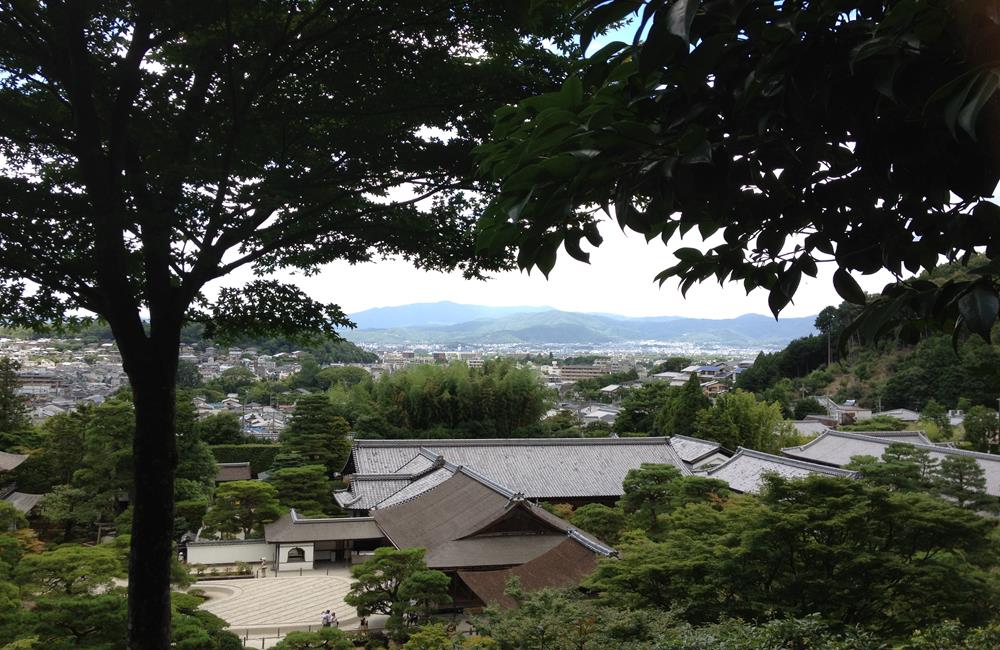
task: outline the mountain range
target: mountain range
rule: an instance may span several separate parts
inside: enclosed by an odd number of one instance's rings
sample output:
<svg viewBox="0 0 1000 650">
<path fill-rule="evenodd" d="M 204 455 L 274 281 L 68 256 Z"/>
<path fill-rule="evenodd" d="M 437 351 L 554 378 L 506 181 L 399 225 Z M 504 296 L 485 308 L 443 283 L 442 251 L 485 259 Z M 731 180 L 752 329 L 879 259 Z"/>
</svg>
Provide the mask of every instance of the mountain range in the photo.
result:
<svg viewBox="0 0 1000 650">
<path fill-rule="evenodd" d="M 592 344 L 648 341 L 686 343 L 694 345 L 722 345 L 736 347 L 783 346 L 793 339 L 814 333 L 814 317 L 786 318 L 776 321 L 770 316 L 750 314 L 728 319 L 703 319 L 669 316 L 647 317 L 628 317 L 616 314 L 567 312 L 539 306 L 497 307 L 440 302 L 377 308 L 350 314 L 350 318 L 357 323 L 359 329 L 343 332 L 345 337 L 357 343 L 382 344 Z"/>
</svg>

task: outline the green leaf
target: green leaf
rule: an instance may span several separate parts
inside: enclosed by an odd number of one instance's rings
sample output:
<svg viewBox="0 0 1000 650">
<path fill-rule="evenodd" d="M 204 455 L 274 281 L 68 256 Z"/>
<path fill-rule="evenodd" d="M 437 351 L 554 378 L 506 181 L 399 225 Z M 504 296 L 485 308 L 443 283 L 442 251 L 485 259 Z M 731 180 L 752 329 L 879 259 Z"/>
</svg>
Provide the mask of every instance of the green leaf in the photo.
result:
<svg viewBox="0 0 1000 650">
<path fill-rule="evenodd" d="M 973 140 L 977 140 L 976 127 L 977 118 L 985 105 L 989 101 L 1000 86 L 1000 74 L 995 69 L 984 73 L 978 86 L 957 116 L 958 126 L 971 136 Z"/>
<path fill-rule="evenodd" d="M 678 259 L 687 262 L 691 262 L 701 260 L 703 257 L 703 253 L 697 249 L 688 247 L 678 249 L 674 252 L 674 256 Z"/>
<path fill-rule="evenodd" d="M 690 43 L 690 30 L 696 14 L 701 4 L 701 0 L 676 0 L 670 8 L 668 15 L 668 25 L 669 31 L 683 39 L 685 43 Z"/>
<path fill-rule="evenodd" d="M 867 300 L 866 294 L 849 272 L 842 268 L 838 268 L 833 277 L 834 288 L 841 297 L 848 302 L 861 305 L 865 305 Z"/>
<path fill-rule="evenodd" d="M 976 283 L 971 290 L 959 299 L 958 306 L 961 316 L 969 330 L 989 341 L 990 337 L 990 331 L 996 321 L 1000 307 L 1000 299 L 993 288 L 983 283 Z"/>
</svg>

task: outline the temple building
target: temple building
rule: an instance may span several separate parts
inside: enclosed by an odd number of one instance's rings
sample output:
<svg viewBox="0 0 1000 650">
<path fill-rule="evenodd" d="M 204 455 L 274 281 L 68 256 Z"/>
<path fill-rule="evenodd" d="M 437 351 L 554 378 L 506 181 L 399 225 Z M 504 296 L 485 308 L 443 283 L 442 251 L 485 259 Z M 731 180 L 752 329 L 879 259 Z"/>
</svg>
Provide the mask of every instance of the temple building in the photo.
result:
<svg viewBox="0 0 1000 650">
<path fill-rule="evenodd" d="M 343 473 L 350 487 L 334 494 L 339 505 L 353 514 L 362 515 L 412 497 L 447 480 L 455 472 L 448 467 L 468 467 L 488 480 L 522 494 L 529 500 L 571 504 L 575 507 L 589 503 L 600 503 L 611 506 L 623 495 L 622 485 L 627 472 L 645 463 L 673 465 L 686 475 L 691 475 L 691 466 L 671 444 L 671 439 L 662 437 L 622 438 L 603 438 L 395 440 L 356 440 Z M 712 456 L 719 450 L 719 444 L 687 439 L 686 450 L 699 460 Z"/>
</svg>

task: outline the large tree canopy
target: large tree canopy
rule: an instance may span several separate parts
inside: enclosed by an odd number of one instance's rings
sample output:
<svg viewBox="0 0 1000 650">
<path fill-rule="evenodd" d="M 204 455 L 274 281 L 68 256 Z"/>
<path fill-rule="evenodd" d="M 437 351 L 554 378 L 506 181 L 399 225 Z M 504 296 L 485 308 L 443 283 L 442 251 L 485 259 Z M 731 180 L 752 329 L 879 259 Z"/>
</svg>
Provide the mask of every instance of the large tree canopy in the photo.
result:
<svg viewBox="0 0 1000 650">
<path fill-rule="evenodd" d="M 596 220 L 602 208 L 623 227 L 666 242 L 695 228 L 705 237 L 720 235 L 700 248 L 681 248 L 657 280 L 679 279 L 683 292 L 704 279 L 739 282 L 748 290 L 764 287 L 776 316 L 792 299 L 803 275 L 816 276 L 820 262 L 836 264 L 833 283 L 845 300 L 864 304 L 866 298 L 853 276 L 886 269 L 898 277 L 936 267 L 942 256 L 967 262 L 978 249 L 994 260 L 970 275 L 941 282 L 920 279 L 891 285 L 862 320 L 862 334 L 876 336 L 906 318 L 903 336 L 916 337 L 928 322 L 946 326 L 958 321 L 985 337 L 998 312 L 996 281 L 1000 269 L 1000 207 L 989 201 L 1000 178 L 1000 55 L 1000 11 L 995 3 L 966 0 L 848 0 L 844 2 L 726 0 L 585 0 L 583 42 L 634 14 L 635 43 L 612 42 L 589 57 L 585 74 L 568 79 L 560 91 L 531 98 L 497 112 L 493 142 L 481 149 L 484 173 L 504 183 L 482 225 L 483 250 L 519 247 L 519 265 L 549 273 L 561 244 L 572 257 L 587 261 L 581 238 L 599 246 Z"/>
<path fill-rule="evenodd" d="M 465 189 L 474 189 L 470 151 L 488 130 L 492 111 L 501 103 L 547 90 L 564 77 L 562 56 L 550 46 L 568 44 L 568 21 L 559 3 L 434 0 L 400 3 L 291 0 L 209 2 L 128 0 L 31 2 L 0 1 L 0 325 L 48 326 L 65 324 L 79 307 L 105 318 L 115 336 L 134 395 L 137 432 L 134 441 L 136 488 L 130 574 L 130 647 L 169 647 L 169 575 L 175 462 L 173 411 L 178 343 L 183 322 L 202 321 L 210 331 L 234 331 L 247 336 L 288 335 L 307 330 L 329 333 L 347 321 L 339 308 L 314 301 L 293 286 L 260 277 L 242 289 L 222 289 L 213 300 L 202 287 L 246 264 L 259 275 L 287 267 L 309 270 L 332 260 L 362 261 L 395 253 L 425 268 L 460 269 L 470 276 L 507 265 L 505 258 L 476 255 Z"/>
</svg>

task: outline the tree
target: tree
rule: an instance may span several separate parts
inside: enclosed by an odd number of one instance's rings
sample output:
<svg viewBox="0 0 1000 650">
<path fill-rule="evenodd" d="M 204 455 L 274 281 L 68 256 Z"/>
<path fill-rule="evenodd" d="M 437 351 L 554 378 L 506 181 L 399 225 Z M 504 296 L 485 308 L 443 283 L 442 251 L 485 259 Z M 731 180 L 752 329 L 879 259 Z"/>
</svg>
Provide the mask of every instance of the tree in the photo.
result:
<svg viewBox="0 0 1000 650">
<path fill-rule="evenodd" d="M 355 581 L 344 600 L 348 604 L 356 608 L 361 618 L 375 614 L 384 614 L 390 616 L 390 626 L 399 627 L 409 602 L 403 596 L 404 591 L 429 594 L 434 599 L 442 597 L 437 588 L 450 579 L 430 575 L 441 573 L 428 570 L 424 561 L 425 549 L 419 548 L 398 549 L 383 547 L 377 549 L 369 560 L 359 565 L 352 566 L 351 573 Z M 418 573 L 421 577 L 417 583 L 407 582 Z"/>
<path fill-rule="evenodd" d="M 602 601 L 619 607 L 667 609 L 692 625 L 719 620 L 720 616 L 759 621 L 817 614 L 844 627 L 859 625 L 891 638 L 951 617 L 975 625 L 989 617 L 984 597 L 997 589 L 988 576 L 997 559 L 990 550 L 991 521 L 932 496 L 917 492 L 891 492 L 858 481 L 822 476 L 791 480 L 770 475 L 760 497 L 741 495 L 716 508 L 709 501 L 691 503 L 666 515 L 660 542 L 633 533 L 619 546 L 620 560 L 602 560 L 584 585 L 599 592 Z"/>
<path fill-rule="evenodd" d="M 276 489 L 278 501 L 284 509 L 294 508 L 298 513 L 310 516 L 323 516 L 331 511 L 331 497 L 333 490 L 325 467 L 321 465 L 306 465 L 299 467 L 291 467 L 277 470 L 272 473 L 268 480 Z"/>
<path fill-rule="evenodd" d="M 617 544 L 622 531 L 625 527 L 626 521 L 625 513 L 618 507 L 613 508 L 600 504 L 591 503 L 580 507 L 574 511 L 569 519 L 572 524 L 582 530 L 592 534 L 608 544 Z"/>
<path fill-rule="evenodd" d="M 634 43 L 612 42 L 591 55 L 560 91 L 532 97 L 497 113 L 493 141 L 480 149 L 484 173 L 503 182 L 480 226 L 484 250 L 518 246 L 520 267 L 551 271 L 561 244 L 573 258 L 588 261 L 580 240 L 600 245 L 595 206 L 600 206 L 624 228 L 668 242 L 696 227 L 703 237 L 718 233 L 721 244 L 675 250 L 676 262 L 656 276 L 660 282 L 677 277 L 683 291 L 709 278 L 740 283 L 747 291 L 764 287 L 775 316 L 793 299 L 803 275 L 816 277 L 819 261 L 835 262 L 834 287 L 847 302 L 864 305 L 868 299 L 852 275 L 888 270 L 897 276 L 935 268 L 941 256 L 967 263 L 977 249 L 996 259 L 1000 208 L 989 201 L 1000 178 L 1000 131 L 994 109 L 997 73 L 993 46 L 1000 15 L 974 4 L 901 0 L 813 3 L 763 2 L 736 12 L 728 2 L 589 0 L 581 3 L 582 45 L 642 8 Z M 867 310 L 857 330 L 869 339 L 905 323 L 900 335 L 916 341 L 930 324 L 958 323 L 987 337 L 1000 305 L 994 284 L 999 265 L 992 262 L 971 275 L 942 282 L 914 278 L 888 286 Z"/>
<path fill-rule="evenodd" d="M 117 3 L 6 3 L 0 18 L 0 112 L 5 126 L 0 237 L 0 317 L 3 325 L 49 328 L 75 324 L 79 308 L 105 319 L 114 335 L 136 403 L 135 474 L 143 479 L 136 487 L 130 575 L 129 648 L 168 648 L 174 444 L 173 411 L 181 327 L 187 322 L 205 322 L 207 335 L 291 336 L 310 331 L 331 335 L 347 321 L 339 307 L 318 303 L 290 285 L 267 279 L 254 280 L 241 289 L 223 288 L 212 301 L 201 289 L 238 268 L 252 265 L 260 277 L 280 268 L 314 269 L 335 259 L 357 262 L 397 253 L 424 268 L 461 270 L 472 277 L 507 264 L 507 258 L 476 252 L 466 189 L 476 188 L 469 151 L 485 134 L 494 108 L 519 96 L 543 91 L 563 76 L 563 57 L 551 45 L 569 48 L 568 11 L 550 2 L 528 16 L 518 7 L 474 0 L 396 4 L 389 10 L 377 2 L 336 6 L 316 1 L 262 5 L 244 1 L 197 6 L 136 1 Z M 388 190 L 404 185 L 413 197 L 397 199 Z M 448 131 L 450 138 L 420 137 L 437 129 Z"/>
<path fill-rule="evenodd" d="M 413 572 L 403 580 L 399 587 L 398 596 L 405 603 L 404 612 L 415 616 L 418 621 L 428 621 L 432 612 L 452 602 L 449 590 L 451 583 L 451 578 L 443 572 L 434 570 L 423 570 Z"/>
<path fill-rule="evenodd" d="M 937 468 L 937 460 L 926 450 L 909 444 L 895 442 L 886 447 L 880 459 L 873 456 L 857 456 L 845 467 L 859 472 L 862 480 L 872 485 L 899 491 L 927 491 L 933 487 Z"/>
<path fill-rule="evenodd" d="M 784 420 L 780 406 L 776 403 L 759 402 L 753 394 L 737 389 L 719 396 L 711 407 L 700 411 L 697 415 L 695 425 L 695 435 L 718 442 L 724 447 L 731 449 L 742 447 L 768 452 L 776 453 L 785 444 L 790 433 Z"/>
<path fill-rule="evenodd" d="M 133 449 L 136 419 L 132 404 L 122 399 L 112 399 L 104 402 L 92 411 L 86 421 L 78 468 L 73 472 L 72 485 L 81 489 L 88 495 L 101 520 L 111 521 L 118 512 L 120 498 L 134 495 L 136 483 L 134 479 Z"/>
<path fill-rule="evenodd" d="M 643 463 L 640 468 L 629 470 L 623 482 L 623 495 L 620 502 L 623 511 L 627 514 L 636 516 L 639 524 L 647 530 L 655 532 L 659 529 L 658 516 L 669 509 L 669 499 L 672 482 L 681 477 L 680 471 L 675 467 L 668 465 L 658 465 Z"/>
<path fill-rule="evenodd" d="M 225 534 L 242 533 L 244 538 L 250 538 L 259 527 L 276 519 L 283 513 L 277 498 L 277 490 L 270 484 L 260 481 L 232 481 L 221 485 L 217 488 L 212 507 L 205 518 L 205 524 Z"/>
<path fill-rule="evenodd" d="M 650 434 L 655 431 L 655 418 L 658 412 L 662 409 L 674 392 L 666 382 L 652 382 L 641 385 L 638 389 L 627 392 L 621 403 L 621 409 L 613 426 L 615 432 L 622 433 L 643 433 Z"/>
<path fill-rule="evenodd" d="M 938 433 L 945 439 L 951 439 L 951 426 L 947 410 L 938 402 L 932 398 L 926 404 L 921 414 L 921 418 L 933 423 L 937 429 Z"/>
<path fill-rule="evenodd" d="M 810 397 L 798 400 L 795 402 L 793 415 L 796 420 L 804 420 L 806 416 L 811 414 L 826 415 L 828 411 L 814 398 Z"/>
<path fill-rule="evenodd" d="M 193 389 L 201 387 L 204 383 L 196 363 L 186 360 L 179 360 L 176 376 L 176 384 L 178 388 L 187 389 Z"/>
<path fill-rule="evenodd" d="M 311 650 L 319 648 L 331 650 L 353 650 L 355 646 L 352 640 L 342 630 L 335 628 L 324 628 L 314 632 L 293 631 L 289 633 L 272 648 L 276 650 Z"/>
<path fill-rule="evenodd" d="M 27 413 L 27 403 L 26 398 L 18 393 L 20 383 L 17 376 L 17 372 L 20 367 L 19 363 L 6 357 L 0 357 L 0 436 L 6 436 L 14 433 L 28 426 Z"/>
<path fill-rule="evenodd" d="M 228 412 L 221 412 L 209 415 L 197 421 L 195 425 L 195 430 L 201 440 L 210 445 L 231 444 L 240 444 L 246 441 L 242 433 L 238 416 L 234 413 Z"/>
<path fill-rule="evenodd" d="M 736 387 L 752 392 L 762 392 L 774 385 L 781 377 L 779 366 L 779 359 L 780 353 L 771 353 L 759 352 L 752 366 L 746 369 L 737 376 L 735 383 Z"/>
<path fill-rule="evenodd" d="M 996 411 L 982 406 L 973 406 L 965 414 L 962 425 L 965 439 L 975 450 L 994 454 L 1000 447 L 1000 423 Z"/>
<path fill-rule="evenodd" d="M 427 625 L 414 632 L 402 647 L 402 650 L 441 650 L 445 648 L 454 647 L 454 642 L 442 623 L 436 623 L 435 624 Z"/>
<path fill-rule="evenodd" d="M 996 512 L 1000 505 L 996 497 L 991 496 L 986 493 L 986 480 L 984 471 L 974 458 L 966 456 L 946 455 L 941 461 L 934 478 L 935 487 L 942 496 L 953 500 L 959 507 L 968 508 L 975 511 Z"/>
<path fill-rule="evenodd" d="M 115 578 L 123 577 L 125 573 L 121 558 L 111 545 L 106 544 L 94 547 L 72 545 L 64 546 L 42 553 L 26 555 L 19 561 L 14 577 L 32 593 L 38 595 L 62 595 L 69 596 L 90 594 L 111 589 Z"/>
<path fill-rule="evenodd" d="M 251 386 L 258 382 L 258 377 L 248 368 L 241 366 L 236 366 L 223 371 L 208 383 L 209 388 L 215 388 L 226 394 L 238 394 L 243 392 Z"/>
<path fill-rule="evenodd" d="M 330 476 L 342 470 L 350 453 L 350 443 L 347 439 L 350 429 L 348 423 L 342 418 L 337 416 L 333 405 L 324 393 L 303 396 L 297 401 L 294 414 L 286 429 L 282 431 L 280 438 L 283 451 L 296 453 L 302 456 L 308 463 L 323 465 Z"/>
<path fill-rule="evenodd" d="M 9 531 L 26 527 L 27 525 L 27 520 L 23 513 L 16 509 L 12 504 L 5 501 L 0 501 L 0 531 Z"/>
<path fill-rule="evenodd" d="M 711 406 L 711 401 L 702 390 L 700 381 L 696 374 L 692 374 L 688 381 L 679 390 L 673 391 L 669 399 L 656 415 L 654 423 L 655 429 L 663 435 L 696 435 L 696 419 L 699 412 Z"/>
<path fill-rule="evenodd" d="M 41 516 L 50 523 L 61 526 L 63 530 L 63 541 L 69 541 L 72 537 L 74 529 L 80 526 L 91 526 L 101 518 L 101 511 L 91 495 L 87 490 L 69 485 L 58 485 L 43 497 L 40 509 Z"/>
</svg>

